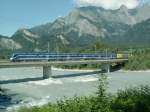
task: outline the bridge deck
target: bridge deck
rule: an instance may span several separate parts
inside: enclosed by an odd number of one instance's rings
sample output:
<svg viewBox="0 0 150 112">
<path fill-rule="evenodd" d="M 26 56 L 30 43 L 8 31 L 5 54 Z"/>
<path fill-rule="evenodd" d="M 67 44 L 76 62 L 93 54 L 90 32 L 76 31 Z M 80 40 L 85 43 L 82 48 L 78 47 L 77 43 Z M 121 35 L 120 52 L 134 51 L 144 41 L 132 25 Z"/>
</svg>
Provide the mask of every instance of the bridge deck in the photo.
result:
<svg viewBox="0 0 150 112">
<path fill-rule="evenodd" d="M 15 67 L 27 67 L 36 66 L 34 67 L 39 66 L 44 66 L 59 65 L 67 65 L 82 64 L 91 64 L 106 63 L 111 63 L 109 64 L 114 63 L 119 63 L 128 61 L 128 59 L 108 59 L 106 60 L 78 60 L 72 61 L 74 60 L 70 61 L 42 61 L 26 62 L 22 61 L 20 62 L 16 62 L 4 61 L 0 61 L 0 68 L 7 68 L 12 67 L 10 68 Z"/>
</svg>

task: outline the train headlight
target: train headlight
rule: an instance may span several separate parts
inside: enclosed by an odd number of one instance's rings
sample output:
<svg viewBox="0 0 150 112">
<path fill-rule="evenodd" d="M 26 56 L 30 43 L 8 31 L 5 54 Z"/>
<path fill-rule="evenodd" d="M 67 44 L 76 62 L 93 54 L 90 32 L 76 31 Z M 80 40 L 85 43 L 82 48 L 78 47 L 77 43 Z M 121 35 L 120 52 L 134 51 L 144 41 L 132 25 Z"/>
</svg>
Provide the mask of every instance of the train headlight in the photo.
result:
<svg viewBox="0 0 150 112">
<path fill-rule="evenodd" d="M 13 61 L 13 58 L 11 56 L 10 60 Z"/>
</svg>

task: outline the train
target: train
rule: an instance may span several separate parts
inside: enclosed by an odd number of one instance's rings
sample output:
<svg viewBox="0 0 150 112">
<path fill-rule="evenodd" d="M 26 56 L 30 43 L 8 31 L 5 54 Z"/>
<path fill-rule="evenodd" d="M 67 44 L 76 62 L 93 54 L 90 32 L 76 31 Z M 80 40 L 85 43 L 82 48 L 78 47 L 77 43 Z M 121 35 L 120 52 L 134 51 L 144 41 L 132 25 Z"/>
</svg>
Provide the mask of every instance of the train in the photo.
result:
<svg viewBox="0 0 150 112">
<path fill-rule="evenodd" d="M 107 59 L 112 59 L 123 58 L 125 57 L 124 54 L 120 54 L 109 52 L 110 53 L 105 53 L 101 52 L 103 53 L 92 53 L 94 54 L 90 53 L 13 53 L 11 57 L 10 56 L 10 61 L 14 62 L 21 61 L 58 61 L 73 60 L 95 60 L 102 59 L 100 60 L 104 59 L 102 60 Z"/>
</svg>

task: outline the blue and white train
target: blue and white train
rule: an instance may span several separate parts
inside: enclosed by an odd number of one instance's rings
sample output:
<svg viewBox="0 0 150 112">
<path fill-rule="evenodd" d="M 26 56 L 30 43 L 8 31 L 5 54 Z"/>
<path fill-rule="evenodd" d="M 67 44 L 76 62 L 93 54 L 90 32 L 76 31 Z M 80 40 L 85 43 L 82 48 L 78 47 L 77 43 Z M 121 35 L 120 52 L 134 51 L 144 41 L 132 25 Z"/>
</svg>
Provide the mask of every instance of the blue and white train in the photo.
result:
<svg viewBox="0 0 150 112">
<path fill-rule="evenodd" d="M 43 60 L 50 61 L 56 61 L 71 60 L 89 60 L 104 59 L 116 59 L 118 55 L 119 54 L 113 53 L 94 53 L 96 54 L 88 53 L 13 53 L 11 57 L 10 56 L 10 60 L 14 62 L 19 61 L 45 61 Z"/>
</svg>

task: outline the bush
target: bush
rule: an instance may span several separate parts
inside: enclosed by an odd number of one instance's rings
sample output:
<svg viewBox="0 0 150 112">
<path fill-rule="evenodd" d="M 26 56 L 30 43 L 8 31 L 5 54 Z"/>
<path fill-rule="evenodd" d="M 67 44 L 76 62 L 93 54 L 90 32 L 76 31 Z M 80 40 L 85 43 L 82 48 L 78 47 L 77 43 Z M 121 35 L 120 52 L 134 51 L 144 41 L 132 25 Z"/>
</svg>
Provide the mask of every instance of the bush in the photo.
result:
<svg viewBox="0 0 150 112">
<path fill-rule="evenodd" d="M 150 69 L 150 50 L 138 50 L 134 52 L 132 57 L 130 57 L 128 63 L 125 65 L 125 69 L 128 70 L 145 70 Z"/>
<path fill-rule="evenodd" d="M 119 91 L 117 95 L 117 96 L 112 104 L 112 110 L 115 112 L 150 112 L 150 87 L 148 86 L 142 86 L 139 88 L 133 88 L 127 89 L 123 91 Z"/>
<path fill-rule="evenodd" d="M 99 78 L 99 82 L 98 87 L 97 95 L 95 99 L 95 101 L 93 107 L 93 112 L 110 112 L 110 97 L 109 99 L 108 95 L 106 91 L 108 82 L 107 83 L 107 78 L 105 74 L 101 74 Z"/>
<path fill-rule="evenodd" d="M 57 104 L 59 109 L 60 109 L 61 112 L 91 112 L 92 105 L 93 105 L 91 101 L 92 99 L 93 98 L 79 97 L 75 97 L 75 98 L 63 101 L 59 101 Z"/>
</svg>

